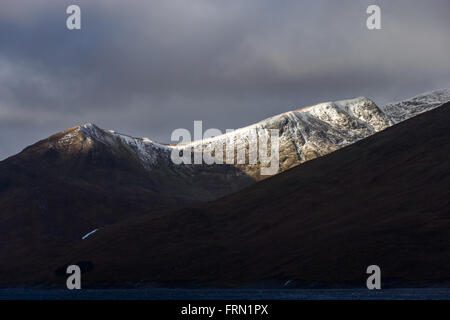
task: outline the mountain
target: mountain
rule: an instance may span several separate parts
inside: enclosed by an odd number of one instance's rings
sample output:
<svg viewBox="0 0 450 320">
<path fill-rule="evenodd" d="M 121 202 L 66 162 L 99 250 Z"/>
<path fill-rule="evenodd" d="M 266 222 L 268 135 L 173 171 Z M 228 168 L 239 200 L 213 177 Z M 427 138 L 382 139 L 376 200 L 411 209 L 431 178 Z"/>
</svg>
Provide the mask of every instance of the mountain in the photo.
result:
<svg viewBox="0 0 450 320">
<path fill-rule="evenodd" d="M 124 219 L 148 209 L 162 210 L 200 201 L 213 199 L 253 182 L 254 181 L 235 168 L 227 165 L 179 167 L 173 165 L 165 149 L 155 144 L 145 144 L 146 149 L 141 152 L 140 140 L 110 133 L 93 125 L 83 125 L 66 130 L 25 149 L 23 152 L 0 163 L 0 202 L 2 209 L 1 216 L 4 222 L 1 227 L 0 239 L 7 239 L 10 232 L 24 233 L 23 237 L 38 237 L 44 235 L 64 240 L 80 239 L 83 234 L 97 227 Z M 149 156 L 144 164 L 142 160 L 145 155 Z M 149 170 L 152 163 L 156 166 Z"/>
<path fill-rule="evenodd" d="M 275 130 L 279 132 L 280 148 L 280 172 L 299 164 L 323 155 L 355 142 L 386 128 L 392 124 L 389 118 L 369 99 L 361 97 L 353 99 L 334 102 L 327 102 L 277 115 L 243 128 L 211 138 L 174 145 L 166 145 L 157 143 L 147 138 L 136 138 L 109 130 L 104 130 L 92 124 L 82 125 L 65 132 L 57 142 L 49 146 L 71 155 L 71 146 L 76 145 L 75 139 L 83 139 L 90 143 L 98 143 L 116 151 L 115 154 L 121 154 L 117 150 L 127 150 L 143 168 L 152 174 L 164 167 L 171 161 L 170 155 L 174 149 L 182 153 L 188 151 L 192 154 L 200 150 L 204 151 L 218 144 L 223 151 L 223 162 L 240 170 L 234 170 L 234 174 L 238 175 L 243 173 L 256 180 L 265 179 L 260 170 L 262 165 L 258 159 L 254 165 L 249 162 L 249 148 L 255 145 L 262 135 L 271 135 L 270 130 Z M 226 152 L 225 146 L 230 142 L 235 144 L 234 158 L 232 163 L 227 163 L 225 158 Z M 171 166 L 173 170 L 181 172 L 189 171 L 189 175 L 194 177 L 197 166 L 183 165 L 179 166 Z M 241 151 L 245 156 L 245 164 L 238 164 L 236 157 Z"/>
<path fill-rule="evenodd" d="M 261 175 L 261 164 L 174 165 L 170 157 L 173 149 L 182 150 L 200 148 L 205 149 L 209 144 L 229 140 L 236 141 L 236 150 L 248 149 L 253 143 L 251 134 L 253 129 L 259 136 L 263 130 L 277 129 L 280 133 L 280 172 L 298 164 L 330 152 L 368 136 L 389 126 L 390 122 L 372 101 L 364 98 L 358 99 L 322 104 L 278 115 L 232 133 L 179 146 L 163 145 L 144 138 L 138 138 L 102 129 L 92 124 L 80 125 L 58 133 L 27 148 L 19 154 L 0 162 L 0 201 L 3 219 L 9 223 L 2 226 L 3 237 L 7 240 L 9 233 L 30 228 L 22 238 L 44 235 L 64 240 L 75 240 L 94 228 L 129 218 L 131 212 L 138 214 L 150 208 L 154 211 L 169 209 L 191 203 L 213 200 L 238 190 L 265 177 Z"/>
<path fill-rule="evenodd" d="M 450 102 L 440 107 L 394 126 L 335 152 L 291 169 L 215 201 L 155 215 L 148 215 L 106 227 L 68 250 L 64 255 L 48 265 L 48 269 L 59 270 L 66 264 L 82 262 L 89 267 L 83 277 L 84 286 L 117 285 L 144 283 L 150 285 L 173 284 L 218 285 L 233 286 L 271 282 L 313 285 L 339 285 L 350 284 L 365 287 L 366 267 L 375 263 L 381 267 L 383 285 L 438 285 L 450 280 L 449 270 L 450 256 L 450 164 L 448 160 L 450 155 Z M 38 277 L 56 284 L 64 285 L 65 278 L 59 278 L 56 272 Z"/>
<path fill-rule="evenodd" d="M 384 113 L 391 119 L 393 123 L 398 123 L 405 120 L 422 113 L 433 109 L 440 106 L 445 103 L 450 101 L 450 89 L 441 89 L 421 94 L 412 98 L 403 101 L 387 104 L 381 107 Z"/>
<path fill-rule="evenodd" d="M 44 263 L 59 255 L 64 248 L 78 243 L 89 233 L 119 222 L 131 220 L 143 215 L 156 215 L 189 205 L 211 201 L 240 190 L 268 177 L 260 174 L 266 165 L 259 161 L 249 165 L 249 149 L 257 144 L 258 138 L 274 129 L 279 132 L 279 172 L 283 172 L 300 164 L 340 149 L 392 126 L 395 121 L 387 111 L 394 108 L 379 108 L 369 99 L 360 97 L 355 99 L 323 103 L 277 115 L 236 131 L 199 141 L 188 142 L 178 145 L 163 145 L 146 138 L 137 138 L 101 128 L 93 124 L 86 124 L 67 129 L 24 149 L 21 153 L 0 162 L 0 203 L 2 210 L 0 214 L 0 259 L 9 263 L 0 264 L 0 274 L 9 275 L 12 271 L 18 276 L 28 274 L 39 267 L 37 261 Z M 206 150 L 213 145 L 221 145 L 231 141 L 236 144 L 235 157 L 243 151 L 247 164 L 229 164 L 175 165 L 171 159 L 172 150 L 183 153 L 190 151 Z M 408 117 L 428 108 L 421 103 L 402 102 L 419 111 L 408 111 Z M 433 97 L 418 99 L 425 101 L 443 101 L 445 96 L 433 93 Z"/>
</svg>

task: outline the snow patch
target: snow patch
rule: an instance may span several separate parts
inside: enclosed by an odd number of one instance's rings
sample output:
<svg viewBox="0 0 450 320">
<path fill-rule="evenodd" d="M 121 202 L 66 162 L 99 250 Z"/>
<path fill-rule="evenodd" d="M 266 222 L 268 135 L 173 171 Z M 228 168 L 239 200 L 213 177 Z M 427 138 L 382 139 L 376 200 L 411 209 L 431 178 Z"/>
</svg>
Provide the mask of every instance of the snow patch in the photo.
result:
<svg viewBox="0 0 450 320">
<path fill-rule="evenodd" d="M 89 232 L 83 236 L 82 237 L 81 239 L 84 240 L 89 237 L 89 236 L 93 234 L 97 231 L 98 231 L 98 228 L 95 229 Z"/>
</svg>

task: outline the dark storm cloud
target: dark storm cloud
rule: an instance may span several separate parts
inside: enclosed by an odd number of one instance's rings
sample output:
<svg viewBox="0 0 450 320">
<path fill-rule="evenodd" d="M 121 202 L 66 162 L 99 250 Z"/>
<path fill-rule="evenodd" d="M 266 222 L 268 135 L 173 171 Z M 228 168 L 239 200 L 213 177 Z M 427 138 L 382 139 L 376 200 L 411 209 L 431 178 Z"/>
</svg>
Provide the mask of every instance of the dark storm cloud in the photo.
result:
<svg viewBox="0 0 450 320">
<path fill-rule="evenodd" d="M 408 97 L 431 89 L 450 86 L 450 40 L 448 36 L 450 3 L 446 0 L 422 1 L 403 0 L 395 1 L 303 1 L 247 0 L 137 1 L 99 0 L 93 1 L 5 0 L 0 11 L 0 159 L 47 135 L 82 122 L 93 122 L 103 127 L 167 142 L 173 129 L 180 127 L 191 128 L 193 120 L 204 120 L 204 126 L 223 129 L 239 127 L 281 112 L 318 102 L 364 95 L 380 103 Z M 82 31 L 68 31 L 65 27 L 65 9 L 70 4 L 79 4 L 82 10 Z M 374 3 L 381 5 L 383 30 L 369 32 L 365 26 L 367 5 Z"/>
</svg>

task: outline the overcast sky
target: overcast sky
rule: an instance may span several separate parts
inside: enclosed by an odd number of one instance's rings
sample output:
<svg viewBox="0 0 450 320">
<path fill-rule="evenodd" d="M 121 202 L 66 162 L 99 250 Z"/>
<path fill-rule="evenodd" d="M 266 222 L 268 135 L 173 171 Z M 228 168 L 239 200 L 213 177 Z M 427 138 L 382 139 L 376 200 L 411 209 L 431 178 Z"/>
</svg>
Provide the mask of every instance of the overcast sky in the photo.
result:
<svg viewBox="0 0 450 320">
<path fill-rule="evenodd" d="M 126 0 L 1 0 L 0 7 L 0 160 L 15 153 L 27 146 L 58 131 L 81 123 L 92 122 L 104 128 L 169 143 L 171 132 L 180 127 L 192 130 L 194 120 L 204 120 L 203 128 L 237 128 L 285 111 L 324 101 L 366 96 L 380 104 L 405 98 L 430 90 L 450 87 L 450 0 L 398 0 L 394 1 L 320 0 L 160 0 L 152 1 Z M 66 27 L 66 7 L 77 3 L 82 9 L 82 31 L 69 31 Z M 382 30 L 369 31 L 366 26 L 368 4 L 378 4 L 382 11 Z"/>
</svg>

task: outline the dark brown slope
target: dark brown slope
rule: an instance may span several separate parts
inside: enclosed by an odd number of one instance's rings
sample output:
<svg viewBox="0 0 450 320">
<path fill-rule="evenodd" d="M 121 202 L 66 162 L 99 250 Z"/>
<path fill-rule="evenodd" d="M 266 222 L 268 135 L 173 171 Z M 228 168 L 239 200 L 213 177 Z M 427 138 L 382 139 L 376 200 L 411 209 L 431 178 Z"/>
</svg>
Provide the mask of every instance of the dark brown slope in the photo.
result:
<svg viewBox="0 0 450 320">
<path fill-rule="evenodd" d="M 450 104 L 446 105 L 404 122 L 355 144 L 247 188 L 240 192 L 202 206 L 137 219 L 103 229 L 67 252 L 66 256 L 48 266 L 52 271 L 66 263 L 88 261 L 94 268 L 85 274 L 83 280 L 86 287 L 103 284 L 120 285 L 142 281 L 161 282 L 183 281 L 200 284 L 241 285 L 272 279 L 281 280 L 296 279 L 311 284 L 349 283 L 364 286 L 367 266 L 375 263 L 381 267 L 384 280 L 396 280 L 398 285 L 441 284 L 450 278 L 450 164 Z M 50 276 L 52 282 L 63 286 L 66 279 Z M 38 280 L 48 279 L 43 275 Z"/>
<path fill-rule="evenodd" d="M 95 228 L 154 211 L 171 209 L 188 204 L 214 199 L 251 183 L 253 180 L 231 166 L 219 166 L 175 167 L 169 160 L 157 164 L 150 171 L 143 167 L 135 152 L 118 139 L 109 144 L 105 144 L 75 127 L 54 135 L 27 148 L 19 154 L 0 163 L 0 284 L 2 279 L 21 278 L 23 273 L 33 273 L 37 265 L 46 261 L 50 257 L 54 258 L 61 249 L 76 241 L 80 241 L 82 236 Z M 93 129 L 99 136 L 103 131 L 93 125 Z"/>
</svg>

